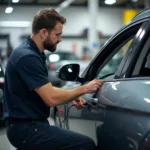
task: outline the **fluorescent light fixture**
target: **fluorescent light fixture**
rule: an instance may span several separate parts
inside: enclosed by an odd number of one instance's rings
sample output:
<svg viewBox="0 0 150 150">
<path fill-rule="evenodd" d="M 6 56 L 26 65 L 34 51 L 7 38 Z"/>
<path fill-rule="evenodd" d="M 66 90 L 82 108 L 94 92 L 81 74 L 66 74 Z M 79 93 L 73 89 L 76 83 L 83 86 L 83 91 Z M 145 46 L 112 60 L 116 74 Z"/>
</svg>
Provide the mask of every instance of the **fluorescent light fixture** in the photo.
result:
<svg viewBox="0 0 150 150">
<path fill-rule="evenodd" d="M 144 98 L 145 101 L 149 103 L 150 103 L 150 99 L 148 98 Z"/>
<path fill-rule="evenodd" d="M 5 13 L 12 13 L 13 9 L 13 7 L 8 7 L 5 9 Z"/>
<path fill-rule="evenodd" d="M 117 2 L 115 1 L 117 0 L 105 0 L 105 4 L 111 5 Z"/>
<path fill-rule="evenodd" d="M 137 2 L 139 0 L 132 0 L 133 2 Z"/>
<path fill-rule="evenodd" d="M 29 27 L 31 24 L 29 21 L 0 21 L 0 27 Z"/>
<path fill-rule="evenodd" d="M 59 12 L 64 8 L 68 7 L 73 1 L 76 1 L 74 0 L 67 0 L 63 2 L 56 8 L 57 13 L 58 12 Z"/>
<path fill-rule="evenodd" d="M 150 81 L 146 81 L 148 82 L 144 82 L 142 83 L 149 84 L 150 84 Z"/>
<path fill-rule="evenodd" d="M 69 4 L 73 2 L 73 0 L 67 0 L 60 4 L 61 7 L 65 8 L 69 6 Z"/>
<path fill-rule="evenodd" d="M 20 1 L 18 0 L 12 0 L 13 3 L 18 3 Z"/>
</svg>

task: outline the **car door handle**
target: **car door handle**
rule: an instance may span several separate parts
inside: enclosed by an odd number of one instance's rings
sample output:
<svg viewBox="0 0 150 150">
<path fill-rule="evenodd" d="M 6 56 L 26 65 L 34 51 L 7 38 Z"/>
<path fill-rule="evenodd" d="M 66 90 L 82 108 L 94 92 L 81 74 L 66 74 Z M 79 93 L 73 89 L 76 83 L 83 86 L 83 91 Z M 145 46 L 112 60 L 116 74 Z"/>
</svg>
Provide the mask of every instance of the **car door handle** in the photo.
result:
<svg viewBox="0 0 150 150">
<path fill-rule="evenodd" d="M 90 98 L 89 100 L 92 105 L 96 105 L 98 102 L 98 98 Z"/>
<path fill-rule="evenodd" d="M 94 108 L 94 111 L 97 107 L 98 99 L 96 98 L 89 98 L 89 100 L 87 102 L 86 100 L 85 107 L 86 105 L 89 110 L 93 110 Z"/>
</svg>

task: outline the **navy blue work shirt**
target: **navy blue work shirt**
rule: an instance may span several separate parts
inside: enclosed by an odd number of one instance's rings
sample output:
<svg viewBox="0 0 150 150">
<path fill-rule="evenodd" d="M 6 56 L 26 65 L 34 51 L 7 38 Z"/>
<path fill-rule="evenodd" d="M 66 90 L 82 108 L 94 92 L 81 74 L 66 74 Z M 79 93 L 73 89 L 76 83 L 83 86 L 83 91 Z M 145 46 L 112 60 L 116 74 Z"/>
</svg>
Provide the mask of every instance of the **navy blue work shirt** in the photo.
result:
<svg viewBox="0 0 150 150">
<path fill-rule="evenodd" d="M 50 116 L 49 115 L 49 107 L 34 90 L 35 89 L 44 85 L 48 83 L 48 74 L 46 66 L 45 61 L 46 58 L 44 53 L 41 53 L 34 41 L 29 37 L 22 43 L 22 44 L 13 51 L 9 58 L 5 74 L 4 98 L 4 117 L 8 118 L 29 119 L 45 119 Z"/>
</svg>

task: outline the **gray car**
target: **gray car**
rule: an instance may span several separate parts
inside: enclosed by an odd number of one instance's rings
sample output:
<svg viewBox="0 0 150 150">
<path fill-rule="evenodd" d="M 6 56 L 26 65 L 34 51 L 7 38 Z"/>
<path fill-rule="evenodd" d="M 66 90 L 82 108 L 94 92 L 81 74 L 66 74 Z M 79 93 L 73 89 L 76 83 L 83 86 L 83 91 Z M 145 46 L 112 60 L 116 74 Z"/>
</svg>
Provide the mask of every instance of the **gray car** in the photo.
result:
<svg viewBox="0 0 150 150">
<path fill-rule="evenodd" d="M 88 66 L 80 78 L 79 75 L 79 70 L 80 66 L 77 64 L 66 65 L 61 68 L 58 75 L 62 80 L 70 81 L 78 82 L 78 85 L 84 84 L 96 78 L 101 78 L 104 82 L 101 88 L 96 93 L 84 95 L 84 97 L 87 101 L 85 110 L 76 110 L 71 103 L 66 106 L 65 104 L 57 109 L 59 110 L 54 117 L 59 119 L 59 125 L 61 126 L 87 135 L 94 139 L 98 146 L 99 150 L 150 150 L 150 9 L 146 9 L 133 18 L 133 20 L 122 28 L 111 38 L 107 42 Z M 65 127 L 61 125 L 65 123 Z M 71 69 L 71 72 L 66 71 Z"/>
</svg>

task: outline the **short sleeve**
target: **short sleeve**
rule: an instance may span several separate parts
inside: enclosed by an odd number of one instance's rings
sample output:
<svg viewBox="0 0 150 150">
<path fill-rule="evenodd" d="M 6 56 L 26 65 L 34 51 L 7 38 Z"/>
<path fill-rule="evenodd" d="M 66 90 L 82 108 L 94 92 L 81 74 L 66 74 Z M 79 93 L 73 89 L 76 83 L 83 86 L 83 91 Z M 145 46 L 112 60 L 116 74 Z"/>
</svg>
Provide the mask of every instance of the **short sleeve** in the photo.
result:
<svg viewBox="0 0 150 150">
<path fill-rule="evenodd" d="M 25 56 L 20 59 L 19 60 L 16 65 L 17 71 L 19 74 L 21 78 L 27 86 L 28 86 L 29 90 L 33 90 L 46 84 L 49 82 L 48 78 L 48 74 L 47 74 L 45 65 L 44 64 L 41 59 L 37 56 L 31 55 L 27 55 Z"/>
</svg>

